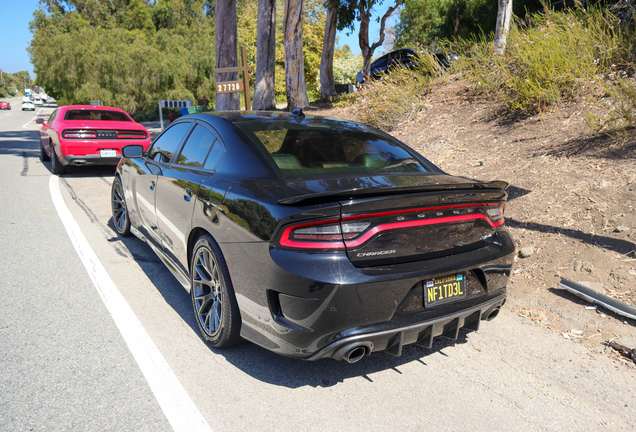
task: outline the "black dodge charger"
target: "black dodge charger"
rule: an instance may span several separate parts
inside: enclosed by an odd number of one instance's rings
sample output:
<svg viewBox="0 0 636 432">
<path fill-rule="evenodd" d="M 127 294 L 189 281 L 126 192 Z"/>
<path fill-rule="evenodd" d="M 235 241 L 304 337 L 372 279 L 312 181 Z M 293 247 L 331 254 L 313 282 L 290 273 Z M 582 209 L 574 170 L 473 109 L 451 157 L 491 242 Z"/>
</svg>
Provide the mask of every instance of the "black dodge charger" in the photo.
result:
<svg viewBox="0 0 636 432">
<path fill-rule="evenodd" d="M 308 116 L 298 110 L 292 113 L 264 112 L 221 112 L 190 115 L 178 119 L 158 137 L 145 153 L 140 146 L 126 146 L 112 186 L 113 221 L 120 235 L 134 234 L 149 244 L 175 276 L 190 291 L 197 323 L 205 340 L 213 347 L 225 348 L 245 339 L 282 355 L 309 360 L 329 358 L 354 362 L 376 350 L 399 355 L 406 343 L 429 347 L 436 335 L 456 339 L 461 328 L 477 330 L 481 321 L 495 318 L 504 303 L 515 246 L 504 224 L 505 181 L 485 182 L 447 175 L 418 153 L 384 132 L 355 122 Z"/>
</svg>

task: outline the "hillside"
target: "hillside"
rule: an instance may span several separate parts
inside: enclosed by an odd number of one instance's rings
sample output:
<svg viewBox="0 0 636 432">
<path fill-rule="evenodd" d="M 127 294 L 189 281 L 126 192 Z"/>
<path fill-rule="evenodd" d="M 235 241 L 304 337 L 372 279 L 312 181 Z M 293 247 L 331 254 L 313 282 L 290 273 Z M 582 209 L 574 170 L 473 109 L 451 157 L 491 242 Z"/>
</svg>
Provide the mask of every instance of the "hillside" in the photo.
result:
<svg viewBox="0 0 636 432">
<path fill-rule="evenodd" d="M 447 83 L 434 89 L 427 99 L 426 108 L 414 119 L 396 128 L 392 133 L 450 174 L 486 180 L 504 180 L 509 182 L 509 202 L 506 207 L 506 222 L 514 236 L 518 249 L 530 248 L 528 257 L 517 259 L 514 265 L 507 307 L 550 331 L 561 332 L 595 350 L 604 350 L 602 342 L 633 335 L 636 323 L 601 308 L 594 310 L 585 309 L 586 303 L 557 286 L 561 276 L 580 282 L 593 282 L 594 288 L 636 307 L 636 204 L 634 199 L 636 187 L 636 137 L 632 136 L 625 142 L 617 143 L 606 136 L 592 133 L 585 123 L 586 104 L 582 100 L 535 117 L 512 118 L 503 114 L 503 108 L 494 101 L 469 97 L 465 83 L 450 78 Z M 317 109 L 317 114 L 354 119 L 350 109 Z"/>
</svg>

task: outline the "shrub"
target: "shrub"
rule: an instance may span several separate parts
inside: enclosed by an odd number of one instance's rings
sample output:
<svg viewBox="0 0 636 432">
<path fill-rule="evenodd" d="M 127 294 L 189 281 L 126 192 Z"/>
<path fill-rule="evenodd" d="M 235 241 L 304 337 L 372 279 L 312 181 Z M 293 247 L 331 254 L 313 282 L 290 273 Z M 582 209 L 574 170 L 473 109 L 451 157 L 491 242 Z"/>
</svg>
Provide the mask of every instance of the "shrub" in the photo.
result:
<svg viewBox="0 0 636 432">
<path fill-rule="evenodd" d="M 562 101 L 568 101 L 585 94 L 598 85 L 596 81 L 615 59 L 625 57 L 625 41 L 618 21 L 613 15 L 594 10 L 588 13 L 582 11 L 566 12 L 554 12 L 547 10 L 540 14 L 533 15 L 524 27 L 516 26 L 510 30 L 505 56 L 495 56 L 492 41 L 482 37 L 475 45 L 463 40 L 454 47 L 463 54 L 459 69 L 467 74 L 475 89 L 499 95 L 507 107 L 514 112 L 533 113 L 550 107 Z"/>
<path fill-rule="evenodd" d="M 427 52 L 419 54 L 419 64 L 414 70 L 401 66 L 396 66 L 392 68 L 378 80 L 370 81 L 344 100 L 343 104 L 351 104 L 353 111 L 360 121 L 383 130 L 391 130 L 396 126 L 409 120 L 424 108 L 424 98 L 429 93 L 436 78 L 442 76 L 443 70 L 431 54 Z"/>
<path fill-rule="evenodd" d="M 589 127 L 599 132 L 603 131 L 615 139 L 621 139 L 625 137 L 628 129 L 636 127 L 636 87 L 633 80 L 628 78 L 624 70 L 622 73 L 612 74 L 612 78 L 608 82 L 604 83 L 604 88 L 608 97 L 596 102 L 601 106 L 601 115 L 588 113 L 586 119 Z"/>
</svg>

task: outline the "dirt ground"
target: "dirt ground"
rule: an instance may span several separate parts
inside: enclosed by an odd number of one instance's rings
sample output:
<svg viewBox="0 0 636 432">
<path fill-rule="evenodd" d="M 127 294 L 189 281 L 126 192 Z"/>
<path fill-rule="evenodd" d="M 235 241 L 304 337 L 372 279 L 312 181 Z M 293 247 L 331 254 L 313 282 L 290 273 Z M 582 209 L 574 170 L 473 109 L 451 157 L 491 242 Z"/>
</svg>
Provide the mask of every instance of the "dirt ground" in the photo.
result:
<svg viewBox="0 0 636 432">
<path fill-rule="evenodd" d="M 636 303 L 636 166 L 636 133 L 619 143 L 602 134 L 595 133 L 586 126 L 585 116 L 591 106 L 583 100 L 533 117 L 513 118 L 496 102 L 470 95 L 465 84 L 451 79 L 448 83 L 434 90 L 427 98 L 426 108 L 413 120 L 398 127 L 391 133 L 418 151 L 449 174 L 485 180 L 503 180 L 509 183 L 509 200 L 505 210 L 506 222 L 516 241 L 518 252 L 523 251 L 514 264 L 507 306 L 518 315 L 551 332 L 558 332 L 592 350 L 609 356 L 628 367 L 635 367 L 632 362 L 608 346 L 608 342 L 614 340 L 632 349 L 636 349 L 636 322 L 599 307 L 595 309 L 586 308 L 589 303 L 574 296 L 558 285 L 562 276 L 587 285 L 633 307 Z M 319 107 L 311 113 L 339 118 L 356 119 L 349 109 Z"/>
</svg>

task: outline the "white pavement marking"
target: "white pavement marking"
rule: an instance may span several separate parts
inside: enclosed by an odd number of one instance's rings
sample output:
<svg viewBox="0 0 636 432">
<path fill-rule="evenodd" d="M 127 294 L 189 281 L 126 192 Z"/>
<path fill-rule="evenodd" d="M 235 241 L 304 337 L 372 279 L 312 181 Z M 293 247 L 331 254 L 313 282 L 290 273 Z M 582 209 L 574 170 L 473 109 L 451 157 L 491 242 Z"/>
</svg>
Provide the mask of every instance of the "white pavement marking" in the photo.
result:
<svg viewBox="0 0 636 432">
<path fill-rule="evenodd" d="M 89 244 L 67 206 L 59 188 L 59 177 L 54 175 L 50 179 L 49 186 L 52 199 L 58 214 L 73 244 L 93 283 L 145 377 L 159 404 L 174 430 L 178 432 L 192 431 L 211 432 L 210 428 L 177 378 L 108 274 Z"/>
<path fill-rule="evenodd" d="M 38 117 L 40 113 L 44 108 L 40 108 L 38 111 L 31 120 L 22 126 L 22 128 L 26 128 L 30 123 Z"/>
</svg>

